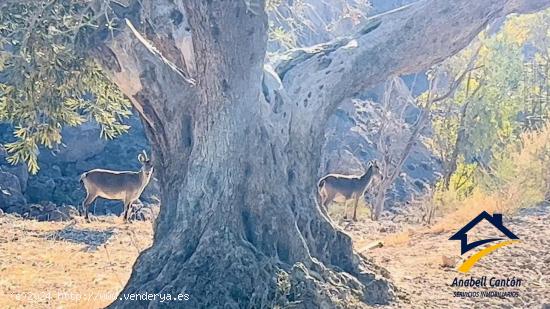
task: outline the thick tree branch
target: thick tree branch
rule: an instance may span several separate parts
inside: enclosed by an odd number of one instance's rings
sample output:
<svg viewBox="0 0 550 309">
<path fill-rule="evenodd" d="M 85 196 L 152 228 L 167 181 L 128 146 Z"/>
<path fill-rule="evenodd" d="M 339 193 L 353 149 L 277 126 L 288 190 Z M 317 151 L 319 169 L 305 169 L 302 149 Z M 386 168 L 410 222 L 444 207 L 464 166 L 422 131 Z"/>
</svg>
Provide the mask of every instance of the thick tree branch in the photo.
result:
<svg viewBox="0 0 550 309">
<path fill-rule="evenodd" d="M 164 57 L 172 62 L 189 75 L 195 74 L 195 66 L 193 54 L 191 35 L 191 30 L 189 26 L 183 5 L 183 1 L 163 0 L 132 0 L 140 7 L 139 18 L 139 27 L 135 24 L 139 31 L 162 53 Z"/>
<path fill-rule="evenodd" d="M 166 164 L 165 158 L 172 153 L 179 153 L 182 157 L 182 161 L 187 159 L 192 146 L 192 126 L 191 122 L 194 117 L 194 108 L 199 100 L 199 96 L 194 80 L 185 76 L 183 71 L 167 59 L 156 49 L 136 30 L 131 22 L 127 20 L 125 27 L 115 35 L 114 39 L 107 41 L 98 47 L 94 55 L 114 82 L 130 100 L 142 119 L 147 133 L 153 147 L 153 154 L 158 158 L 157 163 Z M 171 171 L 170 167 L 164 170 Z"/>
<path fill-rule="evenodd" d="M 314 47 L 290 52 L 276 63 L 276 70 L 289 94 L 302 95 L 296 100 L 303 102 L 309 93 L 314 93 L 314 99 L 307 100 L 310 107 L 306 111 L 327 118 L 342 100 L 368 87 L 384 81 L 390 76 L 416 72 L 442 61 L 465 47 L 494 19 L 512 13 L 524 13 L 536 11 L 550 6 L 550 0 L 481 0 L 477 1 L 463 0 L 450 1 L 440 0 L 424 0 L 382 15 L 372 17 L 356 35 Z"/>
<path fill-rule="evenodd" d="M 126 20 L 126 28 L 116 36 L 116 39 L 108 42 L 106 46 L 110 50 L 111 54 L 104 54 L 110 52 L 103 48 L 96 56 L 107 70 L 113 80 L 129 98 L 132 98 L 149 85 L 144 85 L 142 81 L 145 74 L 152 73 L 155 69 L 155 79 L 159 81 L 158 85 L 165 89 L 158 89 L 158 91 L 173 91 L 177 89 L 179 93 L 186 99 L 182 102 L 192 105 L 192 101 L 196 99 L 197 94 L 193 80 L 185 76 L 179 68 L 169 61 L 138 33 L 130 21 Z M 149 108 L 153 109 L 160 113 L 168 106 L 164 106 L 168 102 L 134 102 L 135 107 L 149 124 L 152 121 L 144 113 L 144 109 Z"/>
</svg>

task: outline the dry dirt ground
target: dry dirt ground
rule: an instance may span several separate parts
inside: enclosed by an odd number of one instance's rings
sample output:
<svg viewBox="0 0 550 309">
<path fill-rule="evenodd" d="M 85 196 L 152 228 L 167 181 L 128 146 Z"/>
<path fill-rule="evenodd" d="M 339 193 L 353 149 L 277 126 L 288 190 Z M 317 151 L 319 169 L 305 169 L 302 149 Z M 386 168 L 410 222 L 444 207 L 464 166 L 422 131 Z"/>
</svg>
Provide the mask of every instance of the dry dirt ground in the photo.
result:
<svg viewBox="0 0 550 309">
<path fill-rule="evenodd" d="M 129 278 L 132 266 L 139 252 L 150 246 L 152 239 L 152 222 L 137 222 L 130 224 L 123 224 L 119 218 L 109 217 L 98 217 L 97 221 L 90 223 L 81 222 L 77 223 L 40 222 L 7 216 L 2 216 L 0 222 L 0 308 L 102 308 L 112 302 Z"/>
<path fill-rule="evenodd" d="M 391 278 L 406 297 L 390 307 L 401 308 L 525 308 L 550 309 L 550 204 L 544 204 L 537 207 L 521 210 L 512 216 L 504 216 L 504 225 L 520 238 L 520 242 L 500 248 L 479 260 L 467 274 L 459 273 L 456 269 L 458 264 L 470 256 L 470 252 L 466 253 L 464 258 L 460 256 L 460 241 L 451 241 L 447 239 L 464 225 L 442 227 L 437 224 L 432 228 L 413 226 L 391 222 L 375 222 L 364 220 L 354 224 L 340 221 L 342 227 L 353 237 L 356 249 L 389 271 Z M 451 287 L 454 278 L 465 279 L 472 277 L 487 276 L 487 282 L 491 277 L 504 278 L 522 278 L 522 287 L 475 288 Z M 453 296 L 456 291 L 466 292 L 477 291 L 517 291 L 520 297 L 504 298 L 488 297 L 462 298 Z M 477 234 L 479 239 L 502 236 L 492 226 L 484 221 L 471 231 L 470 237 Z M 382 247 L 366 250 L 380 240 L 386 244 Z M 473 249 L 474 253 L 480 249 Z M 478 214 L 472 214 L 472 218 Z"/>
<path fill-rule="evenodd" d="M 469 278 L 456 272 L 456 264 L 461 260 L 458 242 L 447 240 L 459 227 L 450 227 L 446 229 L 430 228 L 391 221 L 373 222 L 366 219 L 366 213 L 359 213 L 361 220 L 356 223 L 343 221 L 340 214 L 332 213 L 335 220 L 353 237 L 356 249 L 388 270 L 399 291 L 400 299 L 387 308 L 541 308 L 550 301 L 550 205 L 523 210 L 513 216 L 505 217 L 505 225 L 520 238 L 521 242 L 499 249 L 480 260 L 467 275 L 495 277 L 514 277 L 522 279 L 522 286 L 517 288 L 501 288 L 497 291 L 518 291 L 520 296 L 516 298 L 458 298 L 453 296 L 454 291 L 469 291 L 473 288 L 454 288 L 450 286 L 454 277 Z M 93 223 L 76 222 L 72 223 L 40 222 L 3 215 L 0 220 L 0 308 L 101 308 L 109 304 L 123 287 L 131 272 L 131 268 L 139 252 L 150 246 L 152 238 L 152 224 L 148 222 L 122 224 L 118 218 L 100 217 Z M 491 226 L 481 226 L 477 232 L 483 236 L 493 235 Z M 384 242 L 384 247 L 367 250 L 363 249 L 380 240 Z"/>
</svg>

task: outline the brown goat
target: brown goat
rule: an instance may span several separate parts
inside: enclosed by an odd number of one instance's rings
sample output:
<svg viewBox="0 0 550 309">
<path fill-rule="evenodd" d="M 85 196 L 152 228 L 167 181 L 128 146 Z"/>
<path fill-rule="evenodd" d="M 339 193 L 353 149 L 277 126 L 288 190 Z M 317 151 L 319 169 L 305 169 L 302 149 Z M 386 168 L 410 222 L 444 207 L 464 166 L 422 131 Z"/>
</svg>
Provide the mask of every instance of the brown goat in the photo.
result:
<svg viewBox="0 0 550 309">
<path fill-rule="evenodd" d="M 345 198 L 344 205 L 344 218 L 347 218 L 347 201 L 352 198 L 355 202 L 354 207 L 353 221 L 357 221 L 356 212 L 359 198 L 364 196 L 364 193 L 372 182 L 373 178 L 377 176 L 381 177 L 380 169 L 376 160 L 369 161 L 368 168 L 362 176 L 334 174 L 329 174 L 321 178 L 318 183 L 318 191 L 320 196 L 321 204 L 325 209 L 328 209 L 328 205 L 338 196 L 342 196 Z"/>
<path fill-rule="evenodd" d="M 85 212 L 85 218 L 89 221 L 88 210 L 89 205 L 98 197 L 113 200 L 118 200 L 122 201 L 124 205 L 123 214 L 124 221 L 128 221 L 128 213 L 131 206 L 139 197 L 150 180 L 152 174 L 153 168 L 151 160 L 147 156 L 144 150 L 143 153 L 138 155 L 138 159 L 142 166 L 140 172 L 126 171 L 116 171 L 100 169 L 96 169 L 86 172 L 81 175 L 80 180 L 84 187 L 87 193 L 82 205 Z"/>
</svg>

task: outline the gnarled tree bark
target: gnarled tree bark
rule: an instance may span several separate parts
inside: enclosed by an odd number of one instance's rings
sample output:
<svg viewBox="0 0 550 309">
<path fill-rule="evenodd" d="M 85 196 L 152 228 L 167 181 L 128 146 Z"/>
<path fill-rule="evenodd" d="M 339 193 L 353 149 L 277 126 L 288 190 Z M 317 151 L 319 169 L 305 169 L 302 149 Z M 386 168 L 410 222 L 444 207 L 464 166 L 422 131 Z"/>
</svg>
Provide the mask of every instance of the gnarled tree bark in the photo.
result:
<svg viewBox="0 0 550 309">
<path fill-rule="evenodd" d="M 151 143 L 161 190 L 162 205 L 153 246 L 141 254 L 134 266 L 132 275 L 122 293 L 187 293 L 191 298 L 182 306 L 206 308 L 270 307 L 292 303 L 304 308 L 325 307 L 361 302 L 370 304 L 387 303 L 394 295 L 393 286 L 379 274 L 381 270 L 354 254 L 350 238 L 332 224 L 316 204 L 316 185 L 325 121 L 343 99 L 392 75 L 420 70 L 459 51 L 494 18 L 513 12 L 526 12 L 548 6 L 548 0 L 421 1 L 397 11 L 372 18 L 356 35 L 312 48 L 290 52 L 270 67 L 265 67 L 267 18 L 263 1 L 211 1 L 199 0 L 134 2 L 129 9 L 119 11 L 128 22 L 115 37 L 107 41 L 95 55 L 139 111 Z M 147 300 L 128 302 L 122 296 L 111 307 L 158 307 L 175 305 Z"/>
</svg>

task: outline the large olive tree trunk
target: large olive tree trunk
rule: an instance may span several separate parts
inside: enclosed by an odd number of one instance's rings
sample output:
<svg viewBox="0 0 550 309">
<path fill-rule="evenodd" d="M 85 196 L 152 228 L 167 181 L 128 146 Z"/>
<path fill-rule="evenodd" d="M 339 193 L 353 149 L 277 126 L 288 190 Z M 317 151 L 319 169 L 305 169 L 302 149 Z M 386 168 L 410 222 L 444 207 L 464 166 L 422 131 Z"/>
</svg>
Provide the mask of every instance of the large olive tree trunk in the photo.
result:
<svg viewBox="0 0 550 309">
<path fill-rule="evenodd" d="M 156 172 L 161 185 L 162 203 L 153 246 L 142 253 L 135 264 L 131 278 L 113 307 L 182 306 L 189 308 L 271 307 L 291 303 L 304 308 L 331 307 L 339 305 L 387 303 L 394 296 L 393 287 L 376 267 L 354 254 L 350 238 L 335 226 L 316 204 L 316 184 L 325 122 L 340 102 L 351 95 L 392 75 L 417 71 L 443 59 L 463 48 L 491 19 L 512 12 L 538 9 L 548 4 L 546 0 L 423 1 L 398 11 L 373 18 L 357 35 L 312 48 L 289 52 L 270 68 L 265 68 L 267 19 L 263 1 L 158 0 L 136 2 L 119 14 L 127 19 L 124 28 L 96 51 L 95 56 L 112 74 L 112 78 L 132 101 L 143 121 L 152 146 Z M 190 300 L 180 305 L 149 300 L 124 301 L 123 293 L 189 293 Z"/>
</svg>

